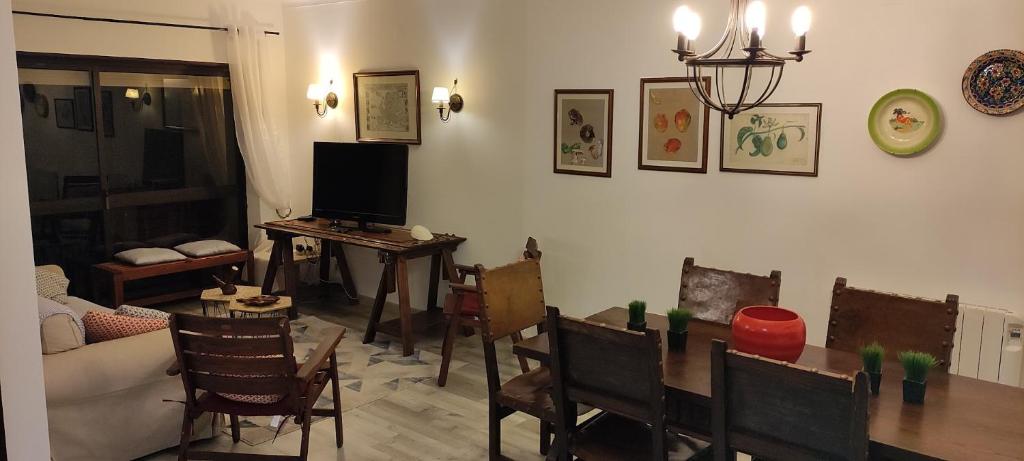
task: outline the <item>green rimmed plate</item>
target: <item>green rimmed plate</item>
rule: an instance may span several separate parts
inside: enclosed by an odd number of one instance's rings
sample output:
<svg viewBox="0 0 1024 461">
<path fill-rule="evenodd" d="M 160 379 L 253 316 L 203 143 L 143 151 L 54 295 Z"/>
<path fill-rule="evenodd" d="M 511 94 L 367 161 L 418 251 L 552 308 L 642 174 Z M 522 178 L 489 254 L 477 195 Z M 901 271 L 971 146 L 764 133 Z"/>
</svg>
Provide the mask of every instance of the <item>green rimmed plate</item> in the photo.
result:
<svg viewBox="0 0 1024 461">
<path fill-rule="evenodd" d="M 923 151 L 932 145 L 942 130 L 942 114 L 933 98 L 918 90 L 910 89 L 898 89 L 885 95 L 876 102 L 871 111 L 868 120 L 868 130 L 873 141 L 881 150 L 894 155 L 912 155 Z"/>
</svg>

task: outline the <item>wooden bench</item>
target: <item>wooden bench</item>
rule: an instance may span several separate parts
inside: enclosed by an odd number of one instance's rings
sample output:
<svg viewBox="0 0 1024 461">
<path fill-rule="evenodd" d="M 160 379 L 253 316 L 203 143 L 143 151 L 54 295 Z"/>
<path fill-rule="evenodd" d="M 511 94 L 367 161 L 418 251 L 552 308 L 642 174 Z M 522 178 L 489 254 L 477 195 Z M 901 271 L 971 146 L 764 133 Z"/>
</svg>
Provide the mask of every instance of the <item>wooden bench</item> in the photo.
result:
<svg viewBox="0 0 1024 461">
<path fill-rule="evenodd" d="M 116 262 L 110 262 L 94 265 L 94 282 L 97 294 L 102 293 L 105 283 L 112 293 L 110 307 L 115 308 L 127 302 L 139 306 L 144 306 L 193 297 L 197 297 L 204 291 L 201 287 L 139 298 L 126 300 L 124 286 L 126 282 L 146 279 L 160 276 L 234 265 L 245 266 L 248 281 L 255 279 L 253 253 L 247 249 L 238 251 L 199 258 L 189 258 L 185 260 L 141 266 L 137 266 Z"/>
</svg>

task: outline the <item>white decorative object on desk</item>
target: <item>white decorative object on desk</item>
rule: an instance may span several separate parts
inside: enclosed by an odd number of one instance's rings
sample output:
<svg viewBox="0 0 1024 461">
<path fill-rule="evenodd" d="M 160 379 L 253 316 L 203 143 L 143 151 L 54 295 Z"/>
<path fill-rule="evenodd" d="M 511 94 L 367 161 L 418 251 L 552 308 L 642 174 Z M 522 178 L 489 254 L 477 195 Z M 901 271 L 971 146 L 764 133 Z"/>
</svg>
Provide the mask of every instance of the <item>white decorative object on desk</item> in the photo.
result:
<svg viewBox="0 0 1024 461">
<path fill-rule="evenodd" d="M 414 225 L 411 230 L 410 233 L 413 238 L 420 241 L 426 241 L 433 240 L 434 238 L 433 234 L 425 227 L 421 225 Z"/>
</svg>

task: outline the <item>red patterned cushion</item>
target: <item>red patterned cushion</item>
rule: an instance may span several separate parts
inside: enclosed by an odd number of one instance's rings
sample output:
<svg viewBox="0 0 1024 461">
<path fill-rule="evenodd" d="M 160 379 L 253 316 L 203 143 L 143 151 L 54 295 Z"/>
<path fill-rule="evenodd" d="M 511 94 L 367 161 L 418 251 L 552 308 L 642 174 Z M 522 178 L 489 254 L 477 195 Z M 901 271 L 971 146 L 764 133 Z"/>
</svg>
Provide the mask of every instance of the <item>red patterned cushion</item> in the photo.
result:
<svg viewBox="0 0 1024 461">
<path fill-rule="evenodd" d="M 481 303 L 480 302 L 479 294 L 473 293 L 475 294 L 467 294 L 463 296 L 461 309 L 460 311 L 463 316 L 470 316 L 472 317 L 479 316 Z"/>
<path fill-rule="evenodd" d="M 166 328 L 168 328 L 168 322 L 164 320 L 149 319 L 124 316 L 100 311 L 89 311 L 82 318 L 85 327 L 86 339 L 87 343 L 93 343 L 137 335 Z"/>
</svg>

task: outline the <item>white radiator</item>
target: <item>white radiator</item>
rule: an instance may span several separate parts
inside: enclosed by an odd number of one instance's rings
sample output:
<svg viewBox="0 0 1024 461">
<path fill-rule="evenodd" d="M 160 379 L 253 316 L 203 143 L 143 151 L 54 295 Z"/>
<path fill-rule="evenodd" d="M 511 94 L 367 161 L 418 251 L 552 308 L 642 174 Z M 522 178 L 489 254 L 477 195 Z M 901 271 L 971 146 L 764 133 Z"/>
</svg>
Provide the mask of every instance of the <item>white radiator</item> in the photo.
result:
<svg viewBox="0 0 1024 461">
<path fill-rule="evenodd" d="M 1022 331 L 1024 324 L 1021 317 L 1002 309 L 960 303 L 950 369 L 951 373 L 1003 384 L 1024 387 L 1024 377 L 1021 372 L 1024 361 L 1024 351 L 1022 351 Z"/>
</svg>

